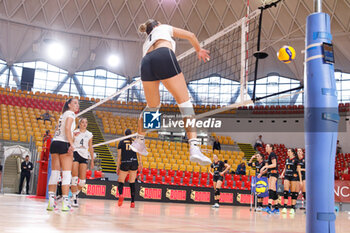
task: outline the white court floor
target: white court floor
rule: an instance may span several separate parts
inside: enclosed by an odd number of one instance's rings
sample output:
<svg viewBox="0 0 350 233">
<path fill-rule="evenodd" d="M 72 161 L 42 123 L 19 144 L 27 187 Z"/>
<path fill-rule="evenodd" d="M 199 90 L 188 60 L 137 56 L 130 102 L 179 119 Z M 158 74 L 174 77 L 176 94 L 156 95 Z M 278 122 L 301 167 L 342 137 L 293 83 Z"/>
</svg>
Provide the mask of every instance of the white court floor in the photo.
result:
<svg viewBox="0 0 350 233">
<path fill-rule="evenodd" d="M 108 200 L 80 199 L 80 207 L 68 213 L 64 213 L 59 210 L 52 212 L 46 212 L 47 201 L 43 199 L 35 199 L 17 195 L 0 195 L 0 233 L 8 232 L 12 233 L 23 232 L 29 233 L 80 232 L 191 232 L 242 232 L 249 233 L 253 232 L 290 233 L 294 233 L 305 232 L 305 214 L 301 211 L 297 211 L 296 215 L 269 215 L 265 213 L 251 213 L 248 207 L 235 207 L 221 206 L 220 209 L 213 209 L 207 205 L 198 205 L 149 202 L 136 202 L 136 209 L 130 209 L 129 205 L 130 201 L 125 201 L 123 207 L 118 207 L 117 202 Z M 337 215 L 336 228 L 336 233 L 349 232 L 350 226 L 350 215 L 346 212 L 342 212 Z"/>
</svg>

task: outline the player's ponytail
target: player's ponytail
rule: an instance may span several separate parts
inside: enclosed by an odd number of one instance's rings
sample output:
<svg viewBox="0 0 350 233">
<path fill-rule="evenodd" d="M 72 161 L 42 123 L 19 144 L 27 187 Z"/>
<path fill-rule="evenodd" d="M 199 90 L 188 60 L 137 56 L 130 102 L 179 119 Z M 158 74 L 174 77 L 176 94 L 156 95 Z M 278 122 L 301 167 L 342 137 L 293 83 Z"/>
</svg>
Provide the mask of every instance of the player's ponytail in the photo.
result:
<svg viewBox="0 0 350 233">
<path fill-rule="evenodd" d="M 69 110 L 69 105 L 73 99 L 74 98 L 71 98 L 67 100 L 64 105 L 62 110 L 62 114 Z"/>
<path fill-rule="evenodd" d="M 143 33 L 147 32 L 146 33 L 148 36 L 152 31 L 154 28 L 155 27 L 159 25 L 160 24 L 159 21 L 152 19 L 147 20 L 145 23 L 144 23 L 139 26 L 139 32 Z"/>
</svg>

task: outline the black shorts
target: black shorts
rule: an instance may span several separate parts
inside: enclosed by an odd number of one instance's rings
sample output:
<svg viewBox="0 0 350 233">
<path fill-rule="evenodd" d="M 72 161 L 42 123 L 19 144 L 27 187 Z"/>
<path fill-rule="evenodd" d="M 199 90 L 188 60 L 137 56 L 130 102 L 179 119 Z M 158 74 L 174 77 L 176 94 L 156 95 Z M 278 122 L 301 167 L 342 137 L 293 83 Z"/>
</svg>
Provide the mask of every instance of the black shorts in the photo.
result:
<svg viewBox="0 0 350 233">
<path fill-rule="evenodd" d="M 141 62 L 141 81 L 154 81 L 166 79 L 173 77 L 178 74 L 182 72 L 178 63 L 175 55 L 173 51 L 166 47 L 161 47 L 148 53 L 144 56 Z"/>
<path fill-rule="evenodd" d="M 223 176 L 218 175 L 220 176 L 218 176 L 214 175 L 213 178 L 213 182 L 222 181 L 223 181 Z"/>
<path fill-rule="evenodd" d="M 306 172 L 302 173 L 302 181 L 306 180 L 306 176 L 305 173 Z"/>
<path fill-rule="evenodd" d="M 295 176 L 285 176 L 285 180 L 292 181 L 299 181 L 298 176 L 294 177 Z"/>
<path fill-rule="evenodd" d="M 69 150 L 70 144 L 67 142 L 57 141 L 53 141 L 51 144 L 50 149 L 50 153 L 53 154 L 64 154 L 68 153 L 68 148 Z"/>
<path fill-rule="evenodd" d="M 88 163 L 88 159 L 86 159 L 79 154 L 78 152 L 74 151 L 73 158 L 73 162 L 78 162 L 79 164 L 83 163 L 87 164 Z"/>
<path fill-rule="evenodd" d="M 273 177 L 277 178 L 278 180 L 278 173 L 269 173 L 268 176 L 268 178 Z"/>
<path fill-rule="evenodd" d="M 127 172 L 128 171 L 134 171 L 138 170 L 138 162 L 136 161 L 132 161 L 134 162 L 121 162 L 120 166 L 120 170 L 123 171 Z"/>
</svg>

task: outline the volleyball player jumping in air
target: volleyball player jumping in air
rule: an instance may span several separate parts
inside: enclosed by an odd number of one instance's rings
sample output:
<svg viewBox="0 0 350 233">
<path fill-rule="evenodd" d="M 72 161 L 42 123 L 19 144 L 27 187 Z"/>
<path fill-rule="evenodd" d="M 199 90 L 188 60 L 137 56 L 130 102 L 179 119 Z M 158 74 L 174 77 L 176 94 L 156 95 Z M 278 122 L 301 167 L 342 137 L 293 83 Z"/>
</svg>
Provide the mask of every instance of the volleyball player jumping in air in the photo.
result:
<svg viewBox="0 0 350 233">
<path fill-rule="evenodd" d="M 49 181 L 48 189 L 49 191 L 49 201 L 48 205 L 47 210 L 51 211 L 56 208 L 55 199 L 55 195 L 57 186 L 62 168 L 62 194 L 63 198 L 62 205 L 62 211 L 69 211 L 70 207 L 68 195 L 71 182 L 71 176 L 73 160 L 74 143 L 73 138 L 73 132 L 75 128 L 75 120 L 76 116 L 75 114 L 79 109 L 79 103 L 77 99 L 73 98 L 66 101 L 63 108 L 61 117 L 60 116 L 53 140 L 50 147 L 51 158 L 51 165 L 52 169 Z"/>
<path fill-rule="evenodd" d="M 74 131 L 74 152 L 73 156 L 72 179 L 71 185 L 72 197 L 72 207 L 78 207 L 78 195 L 84 186 L 86 182 L 86 171 L 88 166 L 88 162 L 89 158 L 91 159 L 90 166 L 92 171 L 94 167 L 94 151 L 92 145 L 93 134 L 87 130 L 88 122 L 86 118 L 81 118 L 78 125 L 78 129 Z"/>
<path fill-rule="evenodd" d="M 142 169 L 142 165 L 141 156 L 138 156 L 136 152 L 135 152 L 130 149 L 130 145 L 131 145 L 133 140 L 130 138 L 123 140 L 119 142 L 118 147 L 117 170 L 118 178 L 118 189 L 119 195 L 118 206 L 122 206 L 124 198 L 123 193 L 124 182 L 128 174 L 129 176 L 129 181 L 131 196 L 131 202 L 130 207 L 135 209 L 135 191 L 136 193 L 135 181 L 137 174 L 138 169 Z M 132 133 L 130 129 L 125 129 L 125 137 Z"/>
<path fill-rule="evenodd" d="M 275 153 L 273 151 L 274 148 L 272 144 L 267 144 L 266 147 L 266 152 L 269 154 L 267 164 L 262 168 L 258 177 L 259 179 L 266 171 L 268 172 L 269 198 L 268 203 L 269 203 L 267 207 L 262 210 L 264 211 L 270 214 L 270 213 L 274 213 L 278 214 L 279 212 L 277 200 L 278 200 L 277 189 L 276 184 L 278 177 L 278 172 L 277 157 Z M 272 211 L 272 202 L 274 202 L 274 208 Z"/>
<path fill-rule="evenodd" d="M 130 147 L 134 151 L 144 155 L 148 154 L 145 144 L 145 132 L 143 129 L 143 112 L 148 111 L 158 112 L 160 105 L 160 100 L 159 87 L 160 81 L 173 96 L 177 103 L 183 119 L 186 121 L 195 117 L 195 113 L 190 98 L 184 76 L 180 68 L 174 52 L 176 44 L 172 37 L 188 40 L 192 45 L 197 53 L 198 59 L 205 62 L 209 60 L 209 51 L 202 49 L 194 33 L 178 28 L 163 24 L 156 20 L 150 19 L 139 27 L 139 31 L 148 35 L 143 45 L 143 57 L 141 63 L 141 78 L 145 95 L 147 106 L 139 117 L 138 130 L 138 135 Z M 189 140 L 190 150 L 190 161 L 198 163 L 202 165 L 210 165 L 212 161 L 201 152 L 199 146 L 200 142 L 197 138 L 197 134 L 195 129 L 188 127 L 186 129 Z"/>
<path fill-rule="evenodd" d="M 288 153 L 287 151 L 288 156 L 285 167 L 280 177 L 285 179 L 284 180 L 284 208 L 282 209 L 282 213 L 287 213 L 287 206 L 289 194 L 289 190 L 292 198 L 292 203 L 290 211 L 290 215 L 295 213 L 295 207 L 298 195 L 298 178 L 297 169 L 299 162 L 294 149 L 290 148 L 292 149 L 288 149 Z"/>
<path fill-rule="evenodd" d="M 266 165 L 264 158 L 263 160 L 263 155 L 259 153 L 252 156 L 248 163 L 248 166 L 253 167 L 255 167 L 256 171 L 256 176 L 257 176 L 261 173 L 261 169 Z M 263 198 L 258 198 L 257 204 L 258 206 L 256 210 L 258 212 L 262 211 L 263 203 Z M 266 170 L 263 174 L 262 172 L 262 177 L 267 177 L 267 172 Z M 254 162 L 252 162 L 255 157 L 258 160 L 253 163 Z"/>
<path fill-rule="evenodd" d="M 217 156 L 217 155 L 214 154 L 213 157 L 213 161 L 214 161 L 211 165 L 211 169 L 213 169 L 213 173 L 211 170 L 210 172 L 213 176 L 213 186 L 215 193 L 214 198 L 215 204 L 211 207 L 215 208 L 219 208 L 220 192 L 221 187 L 223 182 L 224 174 L 230 169 L 230 165 L 219 160 Z"/>
</svg>

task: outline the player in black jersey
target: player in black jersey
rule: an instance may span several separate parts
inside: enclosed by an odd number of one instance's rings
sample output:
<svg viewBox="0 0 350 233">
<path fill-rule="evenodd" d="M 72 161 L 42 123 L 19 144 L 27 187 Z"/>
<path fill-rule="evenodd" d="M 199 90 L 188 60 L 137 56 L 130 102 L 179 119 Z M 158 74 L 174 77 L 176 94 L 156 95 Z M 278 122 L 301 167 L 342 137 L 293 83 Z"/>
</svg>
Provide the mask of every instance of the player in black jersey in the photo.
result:
<svg viewBox="0 0 350 233">
<path fill-rule="evenodd" d="M 288 156 L 285 167 L 281 175 L 281 178 L 284 178 L 284 208 L 282 209 L 282 213 L 287 213 L 287 209 L 288 197 L 291 196 L 292 198 L 292 203 L 290 211 L 290 215 L 295 213 L 295 207 L 298 195 L 298 178 L 297 169 L 299 162 L 294 149 L 290 148 L 287 152 Z"/>
<path fill-rule="evenodd" d="M 213 185 L 215 193 L 214 195 L 214 199 L 215 203 L 212 207 L 215 208 L 219 208 L 220 192 L 221 187 L 222 185 L 223 179 L 224 174 L 230 169 L 230 165 L 224 163 L 223 161 L 219 161 L 218 157 L 214 153 L 213 157 L 213 161 L 214 161 L 211 165 L 211 169 L 214 170 L 209 173 L 213 175 Z"/>
<path fill-rule="evenodd" d="M 304 149 L 298 148 L 297 152 L 299 161 L 298 168 L 298 176 L 300 184 L 299 189 L 302 190 L 303 194 L 304 201 L 306 201 L 306 186 L 305 177 L 306 179 L 305 172 L 305 158 L 303 150 Z"/>
<path fill-rule="evenodd" d="M 266 164 L 263 158 L 263 155 L 259 153 L 252 156 L 248 163 L 248 166 L 253 167 L 255 167 L 256 171 L 256 175 L 260 174 L 261 170 Z M 263 203 L 263 198 L 258 198 L 257 202 L 258 208 L 257 207 L 256 211 L 262 211 Z M 262 175 L 263 177 L 267 177 L 267 175 L 266 170 Z M 254 162 L 252 162 L 255 157 L 258 160 L 253 163 Z"/>
<path fill-rule="evenodd" d="M 271 144 L 267 144 L 265 149 L 268 154 L 269 154 L 268 159 L 265 166 L 262 168 L 258 177 L 259 179 L 267 170 L 268 174 L 269 195 L 268 206 L 262 210 L 270 214 L 271 213 L 279 213 L 278 205 L 277 200 L 278 202 L 278 197 L 276 189 L 276 184 L 278 177 L 278 172 L 277 157 L 275 153 L 273 152 L 274 148 L 275 147 Z M 274 202 L 274 210 L 272 210 L 272 202 Z"/>
<path fill-rule="evenodd" d="M 135 152 L 131 150 L 130 146 L 132 142 L 131 138 L 119 141 L 118 148 L 117 170 L 118 178 L 118 187 L 119 197 L 118 204 L 120 207 L 123 203 L 124 198 L 123 195 L 123 189 L 125 180 L 128 174 L 129 176 L 129 182 L 131 194 L 131 203 L 130 207 L 133 208 L 135 207 L 135 180 L 137 175 L 137 171 L 140 165 L 141 170 L 141 157 Z M 130 129 L 126 129 L 125 134 L 126 136 L 132 133 Z"/>
</svg>

